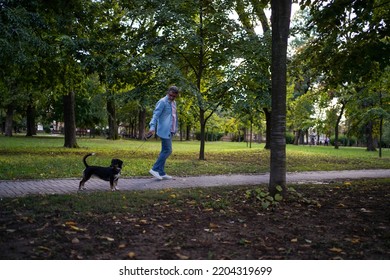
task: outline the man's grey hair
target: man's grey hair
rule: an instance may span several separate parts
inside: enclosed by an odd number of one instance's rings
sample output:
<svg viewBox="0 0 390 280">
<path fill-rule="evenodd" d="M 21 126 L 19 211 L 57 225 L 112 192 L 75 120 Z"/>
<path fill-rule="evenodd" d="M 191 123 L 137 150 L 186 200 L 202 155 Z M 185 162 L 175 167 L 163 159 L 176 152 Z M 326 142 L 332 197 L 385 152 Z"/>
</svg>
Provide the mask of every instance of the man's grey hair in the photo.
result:
<svg viewBox="0 0 390 280">
<path fill-rule="evenodd" d="M 178 94 L 179 92 L 179 91 L 178 87 L 174 86 L 170 86 L 168 90 L 168 93 L 172 92 L 173 93 Z"/>
</svg>

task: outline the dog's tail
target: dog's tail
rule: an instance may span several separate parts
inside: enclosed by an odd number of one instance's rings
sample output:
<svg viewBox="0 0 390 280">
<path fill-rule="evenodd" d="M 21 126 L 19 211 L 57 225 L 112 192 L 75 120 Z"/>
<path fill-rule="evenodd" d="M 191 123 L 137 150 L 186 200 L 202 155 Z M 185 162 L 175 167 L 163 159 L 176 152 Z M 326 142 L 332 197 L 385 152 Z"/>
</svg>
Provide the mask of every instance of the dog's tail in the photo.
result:
<svg viewBox="0 0 390 280">
<path fill-rule="evenodd" d="M 89 167 L 89 166 L 86 161 L 86 159 L 90 156 L 95 155 L 95 153 L 91 153 L 86 155 L 83 157 L 83 162 L 86 168 Z"/>
</svg>

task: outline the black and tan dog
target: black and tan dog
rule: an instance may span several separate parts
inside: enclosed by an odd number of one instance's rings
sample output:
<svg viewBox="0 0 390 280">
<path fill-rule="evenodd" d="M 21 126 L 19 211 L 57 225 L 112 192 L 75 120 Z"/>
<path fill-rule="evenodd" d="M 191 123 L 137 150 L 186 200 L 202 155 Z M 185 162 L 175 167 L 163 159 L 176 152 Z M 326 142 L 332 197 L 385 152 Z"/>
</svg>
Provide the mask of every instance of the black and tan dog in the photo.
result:
<svg viewBox="0 0 390 280">
<path fill-rule="evenodd" d="M 97 177 L 103 180 L 110 182 L 110 186 L 112 191 L 117 190 L 117 183 L 120 176 L 121 168 L 122 170 L 123 161 L 119 159 L 112 159 L 110 167 L 93 166 L 89 166 L 86 161 L 87 157 L 94 155 L 94 153 L 90 153 L 83 157 L 83 162 L 86 168 L 83 173 L 83 177 L 79 184 L 79 190 L 85 189 L 84 184 L 93 176 Z"/>
</svg>

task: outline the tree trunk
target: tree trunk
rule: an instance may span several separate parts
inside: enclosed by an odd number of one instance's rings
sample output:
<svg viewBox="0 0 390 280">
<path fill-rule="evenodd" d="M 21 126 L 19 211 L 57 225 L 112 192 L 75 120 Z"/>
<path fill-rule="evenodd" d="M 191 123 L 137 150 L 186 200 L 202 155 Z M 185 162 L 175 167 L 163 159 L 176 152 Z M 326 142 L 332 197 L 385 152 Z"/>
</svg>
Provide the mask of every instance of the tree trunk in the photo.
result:
<svg viewBox="0 0 390 280">
<path fill-rule="evenodd" d="M 298 145 L 300 144 L 302 131 L 303 130 L 299 129 L 295 131 L 294 136 L 294 145 Z"/>
<path fill-rule="evenodd" d="M 205 160 L 205 126 L 206 128 L 205 114 L 204 110 L 200 109 L 200 124 L 201 128 L 200 135 L 200 147 L 199 160 Z"/>
<path fill-rule="evenodd" d="M 186 141 L 189 141 L 190 139 L 191 125 L 187 124 L 186 129 Z"/>
<path fill-rule="evenodd" d="M 35 115 L 35 110 L 34 106 L 30 103 L 27 107 L 26 113 L 27 131 L 26 136 L 29 137 L 36 135 Z"/>
<path fill-rule="evenodd" d="M 249 147 L 252 148 L 252 142 L 253 128 L 253 122 L 251 119 L 250 126 L 250 142 Z"/>
<path fill-rule="evenodd" d="M 382 158 L 382 145 L 383 129 L 383 117 L 380 118 L 379 134 L 379 157 Z"/>
<path fill-rule="evenodd" d="M 382 145 L 383 129 L 383 116 L 380 117 L 379 130 L 379 157 L 382 158 Z M 380 90 L 379 95 L 379 102 L 381 108 L 383 105 L 382 97 L 382 93 Z"/>
<path fill-rule="evenodd" d="M 265 115 L 266 123 L 266 143 L 264 148 L 266 149 L 270 149 L 271 137 L 271 112 L 267 109 L 269 108 L 263 108 L 263 110 Z"/>
<path fill-rule="evenodd" d="M 72 90 L 68 94 L 63 96 L 64 116 L 64 136 L 65 140 L 64 147 L 69 148 L 77 148 L 79 147 L 76 140 L 76 131 L 75 110 L 75 94 Z"/>
<path fill-rule="evenodd" d="M 342 102 L 342 105 L 339 116 L 338 116 L 335 127 L 335 138 L 334 143 L 335 149 L 339 149 L 339 143 L 338 139 L 339 133 L 339 126 L 345 107 L 346 103 L 344 102 Z"/>
<path fill-rule="evenodd" d="M 14 110 L 12 105 L 11 104 L 7 106 L 6 114 L 5 127 L 5 136 L 10 137 L 14 136 L 13 135 L 13 118 Z"/>
<path fill-rule="evenodd" d="M 278 192 L 278 185 L 282 188 L 282 195 L 286 196 L 287 192 L 286 179 L 286 140 L 285 136 L 286 128 L 286 93 L 287 45 L 289 30 L 291 7 L 291 0 L 271 0 L 272 20 L 272 58 L 271 69 L 272 91 L 272 103 L 271 126 L 271 149 L 270 172 L 269 191 L 271 196 L 275 196 Z"/>
<path fill-rule="evenodd" d="M 366 125 L 365 127 L 367 147 L 366 150 L 369 151 L 376 151 L 376 147 L 375 146 L 373 136 L 373 121 L 369 121 Z"/>
<path fill-rule="evenodd" d="M 107 107 L 108 117 L 109 133 L 107 138 L 111 140 L 116 140 L 119 138 L 117 125 L 116 120 L 116 109 L 114 97 L 112 94 L 109 94 L 107 98 Z"/>
<path fill-rule="evenodd" d="M 138 132 L 138 139 L 140 140 L 144 139 L 145 135 L 146 119 L 146 110 L 145 108 L 141 108 L 139 111 L 139 115 Z"/>
</svg>

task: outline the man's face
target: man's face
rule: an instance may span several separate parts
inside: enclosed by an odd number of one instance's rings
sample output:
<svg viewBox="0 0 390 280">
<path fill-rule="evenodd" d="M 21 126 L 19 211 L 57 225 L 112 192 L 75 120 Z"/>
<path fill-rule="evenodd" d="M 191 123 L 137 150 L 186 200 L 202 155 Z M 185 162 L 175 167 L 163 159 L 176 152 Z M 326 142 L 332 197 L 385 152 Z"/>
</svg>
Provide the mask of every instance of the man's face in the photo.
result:
<svg viewBox="0 0 390 280">
<path fill-rule="evenodd" d="M 170 92 L 169 91 L 168 96 L 169 101 L 174 101 L 178 95 L 179 94 L 174 92 Z"/>
</svg>

